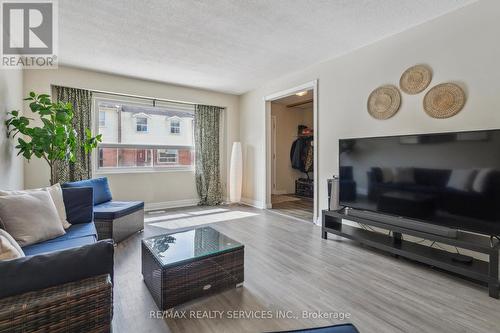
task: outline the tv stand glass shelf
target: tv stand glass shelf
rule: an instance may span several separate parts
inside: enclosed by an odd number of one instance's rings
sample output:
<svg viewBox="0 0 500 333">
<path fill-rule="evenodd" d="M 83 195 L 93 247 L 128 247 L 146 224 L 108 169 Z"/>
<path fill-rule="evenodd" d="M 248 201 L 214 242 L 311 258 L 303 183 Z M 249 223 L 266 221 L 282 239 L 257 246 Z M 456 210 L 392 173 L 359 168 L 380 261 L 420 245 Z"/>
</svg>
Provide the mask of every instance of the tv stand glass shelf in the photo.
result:
<svg viewBox="0 0 500 333">
<path fill-rule="evenodd" d="M 420 231 L 412 230 L 404 227 L 386 223 L 380 220 L 375 221 L 369 219 L 346 214 L 344 210 L 333 211 L 323 210 L 322 215 L 322 238 L 326 240 L 329 233 L 353 240 L 377 249 L 445 270 L 487 284 L 489 289 L 489 296 L 498 299 L 500 286 L 499 281 L 499 240 L 468 232 L 458 231 L 456 238 L 450 238 Z M 473 258 L 471 262 L 466 263 L 454 260 L 455 253 L 409 241 L 403 239 L 403 234 L 421 238 L 489 255 L 489 262 Z M 364 229 L 345 224 L 342 220 L 347 220 L 392 231 L 390 235 Z"/>
</svg>

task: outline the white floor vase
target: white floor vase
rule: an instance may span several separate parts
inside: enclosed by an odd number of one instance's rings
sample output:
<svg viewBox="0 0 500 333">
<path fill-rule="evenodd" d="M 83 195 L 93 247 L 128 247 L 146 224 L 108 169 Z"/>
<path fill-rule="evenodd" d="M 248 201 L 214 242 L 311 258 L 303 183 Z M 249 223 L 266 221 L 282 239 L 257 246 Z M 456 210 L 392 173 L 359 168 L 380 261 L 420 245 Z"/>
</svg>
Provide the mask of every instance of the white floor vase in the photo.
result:
<svg viewBox="0 0 500 333">
<path fill-rule="evenodd" d="M 241 201 L 242 185 L 242 153 L 241 142 L 234 142 L 232 148 L 231 158 L 230 165 L 230 173 L 229 199 L 231 203 L 237 203 Z"/>
</svg>

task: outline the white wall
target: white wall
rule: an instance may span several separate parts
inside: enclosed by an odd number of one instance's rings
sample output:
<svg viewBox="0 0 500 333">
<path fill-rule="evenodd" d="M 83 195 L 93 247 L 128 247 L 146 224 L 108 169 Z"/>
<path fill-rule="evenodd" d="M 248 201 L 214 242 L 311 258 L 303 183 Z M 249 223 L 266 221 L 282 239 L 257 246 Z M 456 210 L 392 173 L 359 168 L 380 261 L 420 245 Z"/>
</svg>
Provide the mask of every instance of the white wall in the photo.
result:
<svg viewBox="0 0 500 333">
<path fill-rule="evenodd" d="M 56 70 L 25 70 L 24 75 L 24 96 L 33 91 L 40 93 L 51 93 L 51 85 L 57 85 L 152 97 L 226 107 L 224 122 L 225 143 L 223 147 L 222 158 L 222 171 L 223 186 L 227 191 L 227 179 L 231 142 L 239 140 L 239 127 L 238 96 L 138 79 L 67 67 L 60 67 Z M 113 197 L 118 200 L 143 200 L 150 205 L 156 203 L 167 203 L 166 205 L 194 203 L 197 199 L 194 175 L 192 171 L 172 171 L 168 172 L 115 174 L 109 176 Z M 25 164 L 24 176 L 26 188 L 33 188 L 48 185 L 49 173 L 48 167 L 42 160 L 34 160 Z"/>
<path fill-rule="evenodd" d="M 18 151 L 14 149 L 18 138 L 8 140 L 5 134 L 6 130 L 4 123 L 7 116 L 7 112 L 14 110 L 22 110 L 23 102 L 23 91 L 22 70 L 0 70 L 0 189 L 23 189 L 23 162 L 22 158 L 16 156 Z"/>
<path fill-rule="evenodd" d="M 268 95 L 318 79 L 318 122 L 320 127 L 316 129 L 319 136 L 318 148 L 319 196 L 319 209 L 327 208 L 326 179 L 338 171 L 338 153 L 337 142 L 339 138 L 386 135 L 391 134 L 436 132 L 473 129 L 500 128 L 500 82 L 497 77 L 500 73 L 500 44 L 497 39 L 500 28 L 500 1 L 483 0 L 466 7 L 338 58 L 308 68 L 285 77 L 279 78 L 241 96 L 240 101 L 240 132 L 244 154 L 244 174 L 243 197 L 264 206 L 265 150 L 265 110 L 263 98 Z M 428 117 L 422 109 L 422 102 L 425 92 L 414 96 L 403 94 L 401 109 L 393 118 L 383 121 L 373 119 L 366 111 L 367 97 L 373 89 L 383 84 L 397 84 L 404 69 L 419 63 L 429 64 L 435 73 L 430 87 L 439 83 L 450 81 L 458 83 L 465 89 L 468 99 L 464 109 L 453 118 L 439 120 Z"/>
</svg>

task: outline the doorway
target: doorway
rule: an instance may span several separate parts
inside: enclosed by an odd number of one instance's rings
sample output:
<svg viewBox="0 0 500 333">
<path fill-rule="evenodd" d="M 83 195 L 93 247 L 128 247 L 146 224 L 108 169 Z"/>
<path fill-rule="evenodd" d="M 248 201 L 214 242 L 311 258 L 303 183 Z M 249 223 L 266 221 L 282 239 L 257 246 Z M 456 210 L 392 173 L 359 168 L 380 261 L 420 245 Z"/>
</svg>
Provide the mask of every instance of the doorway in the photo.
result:
<svg viewBox="0 0 500 333">
<path fill-rule="evenodd" d="M 309 222 L 315 222 L 317 218 L 317 188 L 316 184 L 317 168 L 317 148 L 316 131 L 317 127 L 316 85 L 315 81 L 310 84 L 266 98 L 266 105 L 268 124 L 268 134 L 267 147 L 269 162 L 267 166 L 267 207 L 274 212 L 294 218 Z"/>
</svg>

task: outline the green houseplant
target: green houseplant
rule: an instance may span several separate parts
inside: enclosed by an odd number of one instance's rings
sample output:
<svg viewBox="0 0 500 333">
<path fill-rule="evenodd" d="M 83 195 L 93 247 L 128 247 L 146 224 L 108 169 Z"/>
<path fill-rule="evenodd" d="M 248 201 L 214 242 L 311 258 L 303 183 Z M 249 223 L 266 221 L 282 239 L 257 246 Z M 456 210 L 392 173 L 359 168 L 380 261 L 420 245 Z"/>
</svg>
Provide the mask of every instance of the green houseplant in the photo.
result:
<svg viewBox="0 0 500 333">
<path fill-rule="evenodd" d="M 85 138 L 78 138 L 72 122 L 74 114 L 71 103 L 52 102 L 49 95 L 45 94 L 38 95 L 31 91 L 29 95 L 25 100 L 30 101 L 29 107 L 34 114 L 39 116 L 38 126 L 30 123 L 36 119 L 22 116 L 19 111 L 12 111 L 8 113 L 10 116 L 5 122 L 8 137 L 14 137 L 18 136 L 18 145 L 15 147 L 19 150 L 18 155 L 23 155 L 28 161 L 34 156 L 44 159 L 48 164 L 50 168 L 50 183 L 54 185 L 55 179 L 54 175 L 55 169 L 54 165 L 58 161 L 75 162 L 75 155 L 78 147 L 83 147 L 86 154 L 96 147 L 102 136 L 98 135 L 93 137 L 89 128 L 85 129 Z"/>
</svg>

